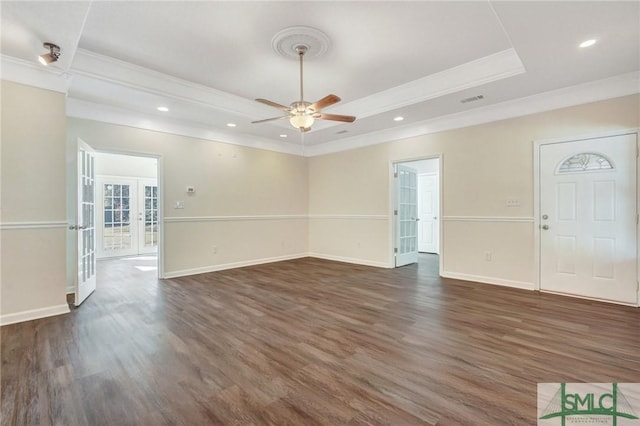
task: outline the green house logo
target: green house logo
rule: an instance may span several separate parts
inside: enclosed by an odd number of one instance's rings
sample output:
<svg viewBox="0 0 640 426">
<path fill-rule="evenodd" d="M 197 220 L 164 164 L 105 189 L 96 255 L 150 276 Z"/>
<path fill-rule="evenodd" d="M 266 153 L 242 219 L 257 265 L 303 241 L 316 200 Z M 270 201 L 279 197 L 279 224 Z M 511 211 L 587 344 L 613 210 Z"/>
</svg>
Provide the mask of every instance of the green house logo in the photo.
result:
<svg viewBox="0 0 640 426">
<path fill-rule="evenodd" d="M 625 395 L 620 388 L 618 383 L 606 384 L 570 384 L 569 390 L 566 383 L 558 384 L 538 384 L 538 390 L 539 408 L 544 406 L 540 405 L 541 399 L 541 385 L 557 386 L 557 390 L 539 413 L 539 425 L 558 424 L 564 426 L 568 424 L 610 424 L 614 426 L 618 426 L 621 419 L 625 419 L 625 424 L 632 420 L 640 426 L 640 420 L 636 413 L 639 404 L 640 384 L 629 384 L 634 392 L 632 402 Z M 541 420 L 555 419 L 557 422 L 541 422 Z"/>
</svg>

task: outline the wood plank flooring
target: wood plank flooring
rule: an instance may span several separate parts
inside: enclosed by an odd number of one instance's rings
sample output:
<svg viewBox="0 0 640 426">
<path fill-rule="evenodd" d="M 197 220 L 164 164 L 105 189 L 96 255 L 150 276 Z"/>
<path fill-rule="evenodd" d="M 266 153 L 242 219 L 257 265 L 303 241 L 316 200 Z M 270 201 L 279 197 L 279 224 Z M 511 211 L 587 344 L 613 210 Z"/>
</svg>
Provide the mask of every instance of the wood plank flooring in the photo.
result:
<svg viewBox="0 0 640 426">
<path fill-rule="evenodd" d="M 412 425 L 536 425 L 536 383 L 541 382 L 640 382 L 640 309 L 437 277 L 437 258 L 422 254 L 420 263 L 391 271 L 308 258 L 162 281 L 155 280 L 154 260 L 99 261 L 98 289 L 80 308 L 67 315 L 2 327 L 1 424 L 12 425 Z"/>
</svg>

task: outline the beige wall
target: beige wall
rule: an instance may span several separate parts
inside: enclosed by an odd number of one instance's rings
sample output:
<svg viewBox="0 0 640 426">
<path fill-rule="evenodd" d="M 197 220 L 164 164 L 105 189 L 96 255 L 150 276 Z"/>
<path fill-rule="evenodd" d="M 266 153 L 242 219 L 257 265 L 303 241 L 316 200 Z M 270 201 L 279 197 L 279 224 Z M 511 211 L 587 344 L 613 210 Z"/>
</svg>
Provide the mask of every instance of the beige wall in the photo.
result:
<svg viewBox="0 0 640 426">
<path fill-rule="evenodd" d="M 68 311 L 65 294 L 66 271 L 64 250 L 66 234 L 65 190 L 65 155 L 66 135 L 65 95 L 14 83 L 2 81 L 1 182 L 1 279 L 0 323 L 4 324 Z"/>
<path fill-rule="evenodd" d="M 309 158 L 309 253 L 318 257 L 379 266 L 386 266 L 388 259 L 388 245 L 379 238 L 387 236 L 389 203 L 387 190 L 382 190 L 388 186 L 389 162 L 388 144 L 382 144 L 362 149 Z"/>
<path fill-rule="evenodd" d="M 68 136 L 71 155 L 74 149 L 75 141 L 80 138 L 97 150 L 159 156 L 163 174 L 157 178 L 163 187 L 164 237 L 162 244 L 164 251 L 164 270 L 166 277 L 207 271 L 273 260 L 303 256 L 307 250 L 307 211 L 308 207 L 307 160 L 297 156 L 127 127 L 86 120 L 69 118 L 68 123 Z M 186 186 L 195 186 L 195 194 L 186 194 Z M 184 201 L 184 209 L 174 209 L 176 201 Z"/>
<path fill-rule="evenodd" d="M 98 152 L 96 155 L 95 172 L 97 176 L 107 176 L 147 178 L 154 179 L 157 177 L 157 159 L 146 157 L 113 154 Z"/>
<path fill-rule="evenodd" d="M 533 202 L 533 140 L 566 137 L 639 127 L 639 95 L 630 96 L 481 125 L 391 142 L 361 149 L 310 158 L 309 163 L 310 189 L 310 216 L 309 251 L 330 258 L 358 259 L 363 263 L 391 265 L 390 182 L 390 163 L 442 154 L 443 216 L 443 275 L 528 288 L 532 288 L 534 279 Z M 506 207 L 506 200 L 515 198 L 521 203 L 518 207 Z M 358 241 L 367 241 L 370 245 L 366 251 L 356 245 Z M 485 261 L 485 251 L 492 251 L 492 262 Z M 339 219 L 331 219 L 331 215 L 341 215 Z M 384 221 L 376 216 L 387 215 Z"/>
</svg>

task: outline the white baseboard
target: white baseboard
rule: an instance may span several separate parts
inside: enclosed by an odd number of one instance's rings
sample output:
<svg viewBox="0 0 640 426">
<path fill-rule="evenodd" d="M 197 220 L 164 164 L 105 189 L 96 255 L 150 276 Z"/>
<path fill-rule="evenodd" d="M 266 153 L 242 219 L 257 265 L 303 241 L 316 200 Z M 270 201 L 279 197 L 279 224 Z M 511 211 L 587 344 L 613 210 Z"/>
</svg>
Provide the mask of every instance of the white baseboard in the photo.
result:
<svg viewBox="0 0 640 426">
<path fill-rule="evenodd" d="M 441 277 L 477 282 L 487 284 L 497 285 L 521 289 L 531 290 L 534 291 L 535 287 L 533 282 L 525 282 L 512 280 L 508 280 L 499 278 L 452 272 L 446 271 L 441 271 L 440 274 Z"/>
<path fill-rule="evenodd" d="M 69 306 L 66 304 L 24 311 L 0 316 L 0 324 L 1 326 L 48 317 L 68 313 L 70 312 Z"/>
<path fill-rule="evenodd" d="M 361 265 L 368 266 L 383 268 L 394 268 L 391 266 L 387 263 L 383 262 L 371 261 L 372 260 L 354 258 L 338 256 L 326 254 L 312 252 L 307 254 L 309 258 L 312 257 L 327 260 L 342 262 Z"/>
<path fill-rule="evenodd" d="M 298 254 L 286 255 L 267 258 L 256 259 L 229 263 L 224 264 L 212 265 L 196 268 L 174 271 L 166 271 L 163 278 L 167 279 L 176 278 L 186 276 L 237 268 L 257 265 L 275 262 L 297 259 L 310 256 L 306 253 L 300 253 Z"/>
</svg>

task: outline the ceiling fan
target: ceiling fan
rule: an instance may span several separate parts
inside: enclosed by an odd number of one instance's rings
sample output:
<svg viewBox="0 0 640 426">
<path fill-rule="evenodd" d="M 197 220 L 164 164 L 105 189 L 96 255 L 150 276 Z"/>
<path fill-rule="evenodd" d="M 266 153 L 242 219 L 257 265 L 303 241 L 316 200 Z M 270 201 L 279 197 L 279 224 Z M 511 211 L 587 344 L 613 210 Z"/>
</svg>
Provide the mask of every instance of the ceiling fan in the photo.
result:
<svg viewBox="0 0 640 426">
<path fill-rule="evenodd" d="M 303 57 L 309 48 L 304 45 L 299 45 L 294 48 L 299 55 L 300 73 L 300 100 L 292 102 L 288 107 L 265 99 L 255 99 L 259 102 L 279 109 L 287 113 L 287 115 L 260 120 L 251 122 L 254 124 L 267 122 L 277 120 L 284 118 L 288 118 L 291 125 L 302 132 L 306 132 L 310 130 L 312 125 L 316 119 L 328 120 L 346 122 L 352 123 L 357 118 L 353 116 L 322 113 L 323 109 L 337 103 L 341 100 L 338 96 L 331 94 L 313 103 L 304 101 L 303 82 Z"/>
</svg>

